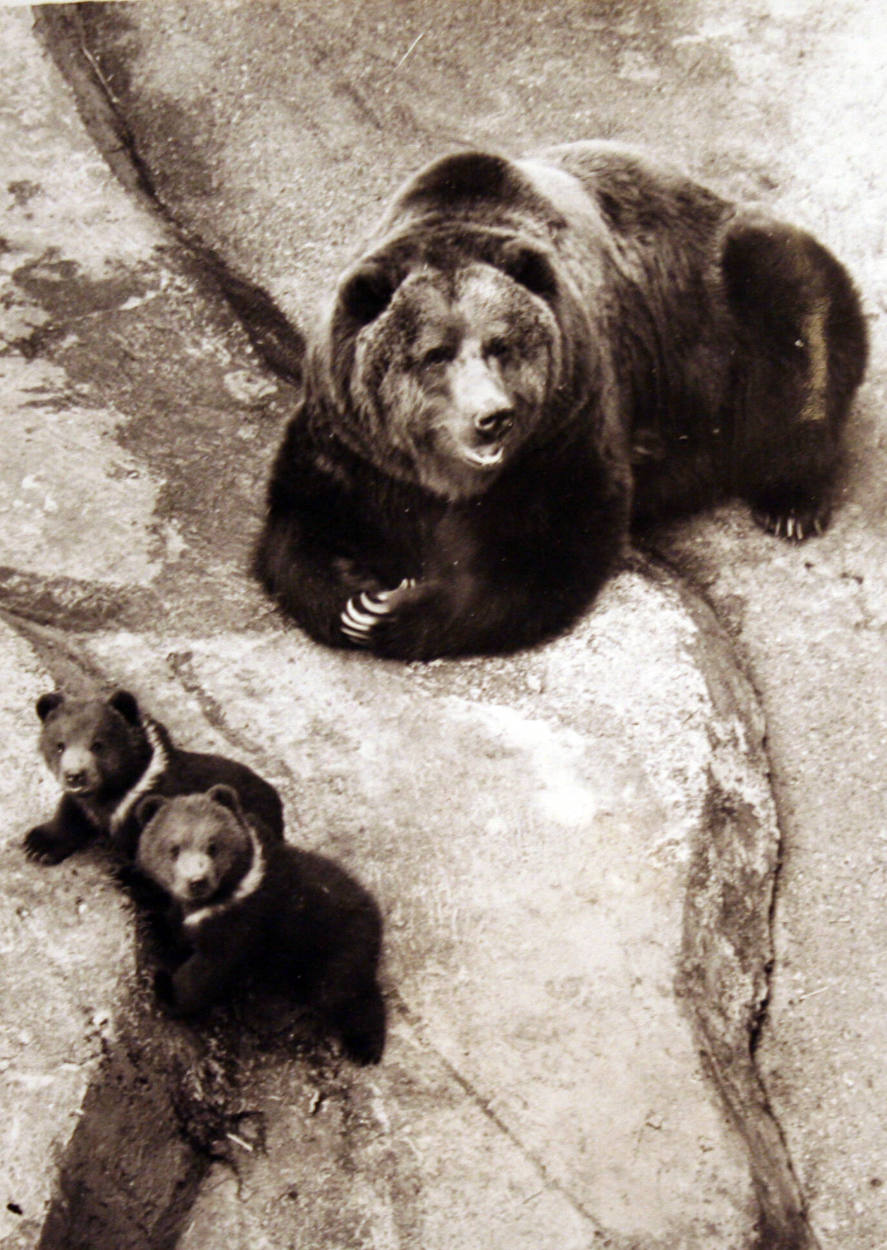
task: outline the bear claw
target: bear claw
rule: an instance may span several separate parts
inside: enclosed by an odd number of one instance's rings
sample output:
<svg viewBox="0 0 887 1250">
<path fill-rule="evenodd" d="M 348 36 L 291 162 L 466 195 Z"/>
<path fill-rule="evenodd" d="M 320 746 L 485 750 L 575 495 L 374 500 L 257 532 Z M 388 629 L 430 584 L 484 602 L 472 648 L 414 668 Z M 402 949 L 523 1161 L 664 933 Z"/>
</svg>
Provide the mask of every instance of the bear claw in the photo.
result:
<svg viewBox="0 0 887 1250">
<path fill-rule="evenodd" d="M 778 537 L 794 542 L 802 542 L 814 535 L 822 535 L 827 525 L 828 513 L 821 511 L 815 512 L 811 510 L 797 511 L 792 509 L 786 512 L 770 512 L 763 510 L 754 511 L 753 516 L 756 523 L 766 531 Z"/>
<path fill-rule="evenodd" d="M 416 585 L 415 579 L 404 578 L 395 589 L 372 592 L 364 591 L 359 595 L 348 600 L 340 616 L 342 634 L 358 646 L 368 646 L 373 628 L 392 612 L 396 610 L 396 605 L 391 598 L 401 591 L 411 589 Z"/>
<path fill-rule="evenodd" d="M 364 592 L 358 596 L 349 600 L 340 617 L 342 633 L 353 642 L 359 645 L 368 645 L 371 632 L 376 622 L 390 610 L 386 604 L 384 596 L 386 591 L 374 596 Z"/>
</svg>

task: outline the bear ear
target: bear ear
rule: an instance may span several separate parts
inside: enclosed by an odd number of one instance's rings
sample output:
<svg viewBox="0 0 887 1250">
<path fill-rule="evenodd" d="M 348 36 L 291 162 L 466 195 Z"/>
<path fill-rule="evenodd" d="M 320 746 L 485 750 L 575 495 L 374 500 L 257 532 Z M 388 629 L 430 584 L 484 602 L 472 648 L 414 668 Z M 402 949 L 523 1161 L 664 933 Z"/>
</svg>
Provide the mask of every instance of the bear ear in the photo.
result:
<svg viewBox="0 0 887 1250">
<path fill-rule="evenodd" d="M 511 203 L 525 192 L 525 185 L 514 165 L 504 156 L 481 151 L 470 150 L 443 157 L 429 165 L 416 176 L 402 198 L 402 203 L 407 207 L 424 203 L 452 206 L 455 202 L 492 200 Z"/>
<path fill-rule="evenodd" d="M 515 242 L 507 247 L 502 260 L 503 269 L 513 279 L 525 287 L 532 293 L 546 300 L 550 300 L 556 295 L 558 288 L 557 279 L 549 257 L 541 250 L 525 244 Z"/>
<path fill-rule="evenodd" d="M 376 261 L 366 261 L 344 278 L 339 289 L 338 300 L 339 307 L 350 320 L 361 326 L 368 325 L 382 313 L 389 303 L 399 283 L 397 276 L 383 263 Z"/>
<path fill-rule="evenodd" d="M 36 709 L 38 717 L 41 721 L 45 721 L 51 712 L 60 706 L 64 701 L 64 695 L 58 691 L 42 694 L 36 702 Z"/>
<path fill-rule="evenodd" d="M 162 807 L 166 804 L 167 800 L 161 795 L 154 793 L 149 793 L 141 798 L 137 803 L 134 810 L 135 819 L 140 829 L 144 829 Z"/>
<path fill-rule="evenodd" d="M 238 818 L 243 819 L 243 815 L 238 795 L 233 787 L 223 784 L 216 784 L 207 793 L 207 797 L 232 811 Z"/>
<path fill-rule="evenodd" d="M 113 692 L 107 701 L 109 705 L 117 711 L 132 725 L 138 725 L 140 721 L 140 713 L 136 697 L 124 689 Z"/>
</svg>

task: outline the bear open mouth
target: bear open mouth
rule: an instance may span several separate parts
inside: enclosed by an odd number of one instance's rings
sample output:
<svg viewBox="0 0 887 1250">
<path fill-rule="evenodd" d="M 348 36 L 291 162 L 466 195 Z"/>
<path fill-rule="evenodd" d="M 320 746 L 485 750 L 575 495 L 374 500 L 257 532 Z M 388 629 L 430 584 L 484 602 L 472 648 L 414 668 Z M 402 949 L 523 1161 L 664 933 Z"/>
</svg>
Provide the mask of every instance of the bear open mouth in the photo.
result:
<svg viewBox="0 0 887 1250">
<path fill-rule="evenodd" d="M 88 796 L 94 793 L 96 788 L 93 784 L 87 783 L 79 784 L 65 784 L 63 787 L 65 793 L 72 795 L 81 797 Z"/>
<path fill-rule="evenodd" d="M 504 442 L 494 446 L 488 445 L 481 448 L 465 448 L 462 452 L 463 459 L 473 466 L 482 469 L 490 469 L 496 467 L 502 462 L 505 452 Z"/>
<path fill-rule="evenodd" d="M 178 901 L 187 909 L 195 908 L 203 905 L 211 898 L 215 888 L 211 885 L 200 886 L 190 885 L 179 891 Z"/>
</svg>

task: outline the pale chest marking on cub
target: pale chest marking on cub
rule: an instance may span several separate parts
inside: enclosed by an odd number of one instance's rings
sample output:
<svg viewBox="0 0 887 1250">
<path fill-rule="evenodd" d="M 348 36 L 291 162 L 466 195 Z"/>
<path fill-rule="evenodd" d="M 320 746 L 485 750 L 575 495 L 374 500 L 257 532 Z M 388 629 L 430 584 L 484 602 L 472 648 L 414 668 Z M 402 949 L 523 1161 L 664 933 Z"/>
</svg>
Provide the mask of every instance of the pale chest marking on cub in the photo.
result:
<svg viewBox="0 0 887 1250">
<path fill-rule="evenodd" d="M 139 799 L 151 790 L 163 775 L 169 763 L 168 755 L 160 734 L 156 726 L 147 716 L 143 716 L 141 722 L 152 751 L 151 759 L 146 770 L 128 793 L 124 796 L 111 815 L 110 820 L 111 831 L 116 833 L 121 829 Z"/>
</svg>

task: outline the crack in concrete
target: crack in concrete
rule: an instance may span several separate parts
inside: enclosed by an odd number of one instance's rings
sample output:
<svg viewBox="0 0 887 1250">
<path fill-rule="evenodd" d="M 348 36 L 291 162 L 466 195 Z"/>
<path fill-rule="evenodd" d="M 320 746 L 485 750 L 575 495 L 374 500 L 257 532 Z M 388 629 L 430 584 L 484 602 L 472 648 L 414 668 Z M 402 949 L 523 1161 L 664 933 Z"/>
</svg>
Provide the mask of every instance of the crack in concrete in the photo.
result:
<svg viewBox="0 0 887 1250">
<path fill-rule="evenodd" d="M 115 1037 L 86 1092 L 77 1124 L 58 1164 L 55 1191 L 43 1223 L 37 1250 L 120 1250 L 174 1250 L 211 1164 L 222 1155 L 232 1115 L 228 1108 L 236 1092 L 237 1076 L 218 1037 L 201 1035 L 159 1015 L 139 986 L 131 991 L 115 1026 Z"/>
<path fill-rule="evenodd" d="M 785 825 L 782 789 L 776 770 L 772 768 L 765 738 L 763 746 L 768 762 L 771 792 L 776 813 L 776 824 L 778 832 L 777 854 L 773 870 L 770 904 L 767 921 L 771 955 L 765 966 L 766 988 L 753 1022 L 749 1039 L 749 1052 L 762 1092 L 765 1113 L 772 1121 L 779 1136 L 787 1168 L 796 1191 L 800 1212 L 809 1233 L 811 1246 L 816 1250 L 821 1244 L 814 1229 L 786 1131 L 777 1113 L 769 1092 L 766 1080 L 760 1071 L 757 1054 L 770 1021 L 769 1017 L 777 959 L 775 938 L 776 920 L 780 899 L 780 891 L 785 855 Z M 746 676 L 759 704 L 763 707 L 762 695 L 748 671 Z"/>
<path fill-rule="evenodd" d="M 683 966 L 676 982 L 679 993 L 687 992 L 691 1002 L 690 1015 L 709 1077 L 720 1095 L 730 1119 L 746 1146 L 762 1217 L 758 1250 L 818 1250 L 819 1242 L 808 1218 L 807 1208 L 784 1129 L 777 1116 L 755 1056 L 767 1023 L 776 959 L 774 935 L 785 843 L 780 790 L 767 750 L 766 732 L 761 743 L 776 815 L 776 852 L 770 871 L 768 904 L 760 953 L 768 952 L 761 969 L 761 986 L 748 1025 L 747 1066 L 741 1049 L 725 1060 L 717 1056 L 724 1043 L 722 1022 L 708 1007 L 720 998 L 692 966 L 700 961 L 696 949 L 707 944 L 709 936 L 705 925 L 694 925 L 694 881 L 708 889 L 716 867 L 724 885 L 733 877 L 736 865 L 729 848 L 744 841 L 735 827 L 738 817 L 712 777 L 702 829 L 707 841 L 717 825 L 717 812 L 728 813 L 729 836 L 722 839 L 723 853 L 712 857 L 707 871 L 689 871 L 685 908 Z M 678 587 L 685 608 L 703 629 L 699 605 L 716 623 L 734 665 L 747 684 L 757 705 L 763 710 L 763 698 L 753 678 L 747 657 L 741 656 L 704 589 L 652 542 L 642 543 L 637 560 L 649 577 Z M 708 855 L 708 841 L 697 849 L 697 856 Z M 741 935 L 737 934 L 732 947 L 739 950 Z M 704 962 L 716 960 L 718 956 L 710 951 Z M 695 597 L 680 592 L 686 585 Z M 693 987 L 701 983 L 702 993 Z"/>
<path fill-rule="evenodd" d="M 167 654 L 167 662 L 171 671 L 187 694 L 195 698 L 206 721 L 221 734 L 231 746 L 255 759 L 261 760 L 262 771 L 273 774 L 284 772 L 291 786 L 296 787 L 296 777 L 284 760 L 278 757 L 271 757 L 261 745 L 233 726 L 221 703 L 211 695 L 196 673 L 192 651 L 174 651 Z"/>
<path fill-rule="evenodd" d="M 411 1009 L 396 989 L 392 987 L 388 991 L 389 1001 L 399 1012 L 422 1047 L 433 1055 L 452 1079 L 484 1116 L 520 1153 L 538 1174 L 544 1185 L 545 1191 L 554 1192 L 564 1199 L 577 1214 L 592 1227 L 595 1240 L 601 1239 L 601 1246 L 613 1250 L 630 1250 L 637 1245 L 635 1240 L 624 1240 L 604 1228 L 593 1214 L 566 1186 L 551 1175 L 543 1160 L 531 1149 L 494 1109 L 490 1101 L 446 1056 L 428 1037 L 422 1021 Z"/>
<path fill-rule="evenodd" d="M 106 685 L 106 676 L 101 667 L 91 662 L 79 647 L 68 641 L 62 632 L 7 607 L 0 605 L 0 619 L 27 642 L 52 677 L 58 688 L 64 687 L 72 693 L 93 692 L 97 686 Z"/>
</svg>

